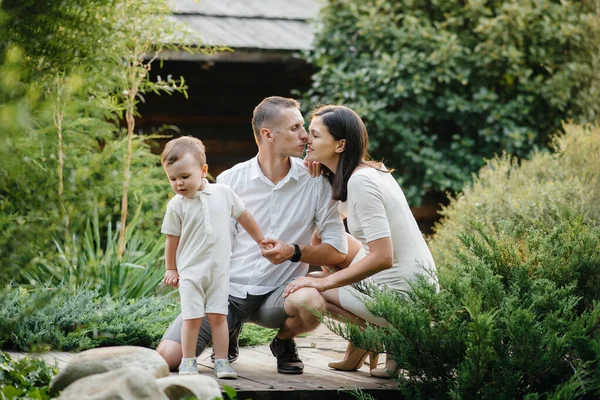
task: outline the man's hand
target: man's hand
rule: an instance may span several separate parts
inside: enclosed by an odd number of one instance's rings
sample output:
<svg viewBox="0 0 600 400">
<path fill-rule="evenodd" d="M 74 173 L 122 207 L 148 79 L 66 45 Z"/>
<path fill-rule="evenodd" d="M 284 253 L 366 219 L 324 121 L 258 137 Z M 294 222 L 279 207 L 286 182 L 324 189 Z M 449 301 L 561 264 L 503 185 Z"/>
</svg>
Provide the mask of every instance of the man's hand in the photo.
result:
<svg viewBox="0 0 600 400">
<path fill-rule="evenodd" d="M 166 270 L 164 280 L 163 278 L 163 283 L 167 286 L 173 287 L 176 288 L 179 286 L 179 276 L 177 270 L 176 270 L 168 269 L 170 270 Z"/>
<path fill-rule="evenodd" d="M 265 238 L 261 243 L 261 249 L 263 257 L 267 258 L 272 264 L 281 264 L 282 262 L 290 260 L 294 253 L 294 249 L 293 245 L 278 240 Z M 267 246 L 272 246 L 272 248 L 268 249 Z"/>
<path fill-rule="evenodd" d="M 308 287 L 314 288 L 318 291 L 321 292 L 325 291 L 325 286 L 323 282 L 323 278 L 316 278 L 303 276 L 295 279 L 288 284 L 284 290 L 283 296 L 286 297 L 301 288 Z"/>
</svg>

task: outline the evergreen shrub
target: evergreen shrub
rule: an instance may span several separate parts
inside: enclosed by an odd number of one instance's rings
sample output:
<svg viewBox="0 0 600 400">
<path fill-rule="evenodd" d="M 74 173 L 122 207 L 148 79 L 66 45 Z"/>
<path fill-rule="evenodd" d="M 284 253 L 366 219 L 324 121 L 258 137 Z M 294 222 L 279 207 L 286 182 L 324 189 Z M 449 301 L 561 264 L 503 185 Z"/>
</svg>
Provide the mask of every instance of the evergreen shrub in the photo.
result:
<svg viewBox="0 0 600 400">
<path fill-rule="evenodd" d="M 370 326 L 364 331 L 350 324 L 341 325 L 328 321 L 328 325 L 358 346 L 376 351 L 386 351 L 400 365 L 399 386 L 406 398 L 502 399 L 573 398 L 600 396 L 600 213 L 600 131 L 598 127 L 567 124 L 563 135 L 557 136 L 553 144 L 555 154 L 541 152 L 520 163 L 505 155 L 490 161 L 468 187 L 444 209 L 444 220 L 438 225 L 432 242 L 440 286 L 439 292 L 422 277 L 411 283 L 412 291 L 403 294 L 371 288 L 376 299 L 366 305 L 375 313 L 392 323 L 388 328 Z"/>
<path fill-rule="evenodd" d="M 581 215 L 577 216 L 566 210 L 556 211 L 552 221 L 543 221 L 534 225 L 509 221 L 501 223 L 494 233 L 481 222 L 473 221 L 470 228 L 459 235 L 463 247 L 456 250 L 454 264 L 444 266 L 439 272 L 440 293 L 424 279 L 416 280 L 406 297 L 398 293 L 373 289 L 375 300 L 367 305 L 375 314 L 387 319 L 392 325 L 387 328 L 369 326 L 365 331 L 351 325 L 344 326 L 328 322 L 332 328 L 358 346 L 376 351 L 385 351 L 395 359 L 402 370 L 398 378 L 399 387 L 407 398 L 503 399 L 526 398 L 576 398 L 585 395 L 600 396 L 600 295 L 597 290 L 600 279 L 600 225 Z"/>
<path fill-rule="evenodd" d="M 450 203 L 441 210 L 443 220 L 435 226 L 435 234 L 430 244 L 439 267 L 455 259 L 454 247 L 462 245 L 456 234 L 469 228 L 471 219 L 477 218 L 494 231 L 502 221 L 524 221 L 532 225 L 538 221 L 554 221 L 557 216 L 555 210 L 566 206 L 575 214 L 581 214 L 594 221 L 600 221 L 600 153 L 600 125 L 586 126 L 569 123 L 564 125 L 564 134 L 555 136 L 552 145 L 553 152 L 537 152 L 528 160 L 519 161 L 515 158 L 506 154 L 490 159 L 473 179 L 473 183 L 466 185 L 458 195 L 450 198 Z"/>
<path fill-rule="evenodd" d="M 0 303 L 4 305 L 0 311 L 0 347 L 6 350 L 29 351 L 61 350 L 66 351 L 78 351 L 102 346 L 134 345 L 155 348 L 168 326 L 179 313 L 179 306 L 165 297 L 148 297 L 136 300 L 120 299 L 99 296 L 96 291 L 82 289 L 76 290 L 64 286 L 53 289 L 45 288 L 33 290 L 6 288 L 0 291 Z"/>
</svg>

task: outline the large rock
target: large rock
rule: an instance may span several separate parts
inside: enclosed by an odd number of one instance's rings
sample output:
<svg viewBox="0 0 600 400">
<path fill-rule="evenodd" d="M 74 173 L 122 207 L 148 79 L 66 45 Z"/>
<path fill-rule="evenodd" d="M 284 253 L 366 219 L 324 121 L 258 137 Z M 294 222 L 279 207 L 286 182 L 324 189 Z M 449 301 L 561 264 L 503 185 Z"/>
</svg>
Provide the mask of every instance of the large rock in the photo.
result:
<svg viewBox="0 0 600 400">
<path fill-rule="evenodd" d="M 222 395 L 216 379 L 203 375 L 172 375 L 165 378 L 161 378 L 157 380 L 157 384 L 164 392 L 170 400 L 176 400 L 190 398 L 192 395 L 201 400 L 205 400 L 221 399 Z"/>
<path fill-rule="evenodd" d="M 54 396 L 79 379 L 92 375 L 116 370 L 122 367 L 138 367 L 147 370 L 156 378 L 165 377 L 169 375 L 169 369 L 167 364 L 164 360 L 156 351 L 147 348 L 132 346 L 121 346 L 117 347 L 108 347 L 88 350 L 78 354 L 71 359 L 65 368 L 58 373 L 53 379 L 50 385 L 50 394 Z"/>
<path fill-rule="evenodd" d="M 154 400 L 167 400 L 169 399 L 159 386 L 152 372 L 138 367 L 124 367 L 108 372 L 93 375 L 82 378 L 74 382 L 63 391 L 59 397 L 59 400 L 78 400 L 82 399 L 93 400 L 139 400 L 143 399 Z"/>
</svg>

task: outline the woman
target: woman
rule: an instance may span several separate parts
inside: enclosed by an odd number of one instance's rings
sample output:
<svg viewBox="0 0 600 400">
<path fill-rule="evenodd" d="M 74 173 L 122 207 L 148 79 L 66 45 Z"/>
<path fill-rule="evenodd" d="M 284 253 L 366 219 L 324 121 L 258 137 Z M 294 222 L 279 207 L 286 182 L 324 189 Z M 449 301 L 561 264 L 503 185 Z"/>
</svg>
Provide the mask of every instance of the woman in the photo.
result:
<svg viewBox="0 0 600 400">
<path fill-rule="evenodd" d="M 296 279 L 287 286 L 284 295 L 291 293 L 303 287 L 313 287 L 320 291 L 328 304 L 328 309 L 335 318 L 349 317 L 354 321 L 364 324 L 365 320 L 373 324 L 386 326 L 388 322 L 371 314 L 360 299 L 364 295 L 350 285 L 365 280 L 392 290 L 403 291 L 411 290 L 408 281 L 414 279 L 416 273 L 424 273 L 423 266 L 429 269 L 432 281 L 436 281 L 434 261 L 411 212 L 405 197 L 397 182 L 383 164 L 372 161 L 368 155 L 368 135 L 364 123 L 354 111 L 346 107 L 328 105 L 316 109 L 312 114 L 305 161 L 321 163 L 332 184 L 332 198 L 345 204 L 348 228 L 351 235 L 359 241 L 362 248 L 357 252 L 351 244 L 348 259 L 352 260 L 349 266 L 334 272 L 325 272 Z M 349 344 L 344 361 L 329 364 L 332 368 L 344 370 L 356 370 L 361 366 L 368 354 L 366 350 L 355 348 Z M 371 354 L 371 375 L 388 377 L 398 370 L 393 360 L 387 360 L 385 369 L 372 369 L 377 362 Z"/>
</svg>

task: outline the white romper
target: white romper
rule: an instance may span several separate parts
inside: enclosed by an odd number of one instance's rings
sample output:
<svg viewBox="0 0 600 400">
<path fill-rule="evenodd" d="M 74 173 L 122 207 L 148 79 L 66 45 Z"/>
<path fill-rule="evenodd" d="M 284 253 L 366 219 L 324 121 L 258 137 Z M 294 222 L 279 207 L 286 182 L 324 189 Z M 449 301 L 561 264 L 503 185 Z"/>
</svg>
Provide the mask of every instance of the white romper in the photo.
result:
<svg viewBox="0 0 600 400">
<path fill-rule="evenodd" d="M 180 237 L 176 255 L 176 263 L 179 276 L 179 289 L 183 319 L 192 319 L 204 317 L 205 313 L 228 314 L 229 276 L 231 249 L 230 220 L 239 218 L 245 209 L 244 202 L 228 187 L 221 184 L 210 184 L 205 180 L 204 189 L 195 193 L 191 198 L 177 194 L 169 201 L 161 230 L 162 233 Z"/>
</svg>

